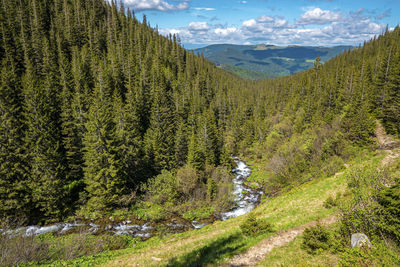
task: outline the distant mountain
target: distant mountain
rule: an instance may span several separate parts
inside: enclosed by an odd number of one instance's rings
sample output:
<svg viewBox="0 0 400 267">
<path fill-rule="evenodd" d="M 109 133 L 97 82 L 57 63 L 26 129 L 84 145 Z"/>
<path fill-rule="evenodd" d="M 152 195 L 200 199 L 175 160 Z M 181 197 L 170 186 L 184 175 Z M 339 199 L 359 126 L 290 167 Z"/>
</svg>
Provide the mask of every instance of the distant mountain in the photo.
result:
<svg viewBox="0 0 400 267">
<path fill-rule="evenodd" d="M 193 50 L 196 54 L 203 54 L 204 57 L 216 63 L 219 67 L 235 73 L 243 78 L 252 79 L 272 78 L 289 75 L 298 72 L 306 70 L 312 67 L 315 60 L 319 55 L 323 63 L 334 57 L 353 47 L 351 46 L 319 47 L 305 46 L 289 46 L 285 47 L 270 45 L 243 45 L 221 44 L 217 44 Z"/>
</svg>

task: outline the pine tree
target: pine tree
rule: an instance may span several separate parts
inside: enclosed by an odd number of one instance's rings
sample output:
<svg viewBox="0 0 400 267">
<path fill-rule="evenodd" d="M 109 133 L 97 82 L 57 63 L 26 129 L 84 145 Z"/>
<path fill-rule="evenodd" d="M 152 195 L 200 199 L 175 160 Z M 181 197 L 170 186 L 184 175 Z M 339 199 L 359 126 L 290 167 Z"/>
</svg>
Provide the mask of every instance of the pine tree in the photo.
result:
<svg viewBox="0 0 400 267">
<path fill-rule="evenodd" d="M 2 48 L 5 48 L 5 58 L 1 61 L 0 100 L 0 196 L 0 219 L 12 219 L 18 218 L 22 221 L 17 223 L 25 223 L 29 221 L 30 207 L 29 199 L 30 193 L 28 185 L 29 172 L 26 154 L 27 153 L 24 141 L 25 127 L 23 113 L 23 108 L 22 87 L 19 75 L 21 71 L 14 60 L 15 56 L 10 46 L 6 44 L 7 33 L 2 30 L 3 44 Z"/>
<path fill-rule="evenodd" d="M 385 85 L 385 91 L 387 92 L 387 96 L 383 104 L 383 115 L 382 117 L 385 128 L 389 133 L 394 134 L 400 135 L 400 50 L 397 50 L 396 56 L 390 69 L 390 73 L 388 75 L 388 81 Z"/>
<path fill-rule="evenodd" d="M 87 131 L 84 136 L 84 144 L 85 148 L 84 157 L 84 179 L 89 198 L 85 208 L 89 211 L 107 211 L 117 206 L 119 198 L 124 192 L 125 185 L 120 172 L 120 161 L 118 158 L 118 146 L 115 131 L 115 125 L 111 111 L 112 105 L 111 98 L 105 86 L 104 75 L 104 71 L 101 67 L 98 74 L 98 80 L 93 92 L 92 104 L 89 109 L 85 126 Z"/>
<path fill-rule="evenodd" d="M 201 170 L 204 168 L 205 164 L 205 157 L 203 151 L 199 148 L 198 139 L 194 131 L 193 130 L 191 136 L 189 140 L 188 149 L 187 164 L 192 167 L 198 169 L 196 170 Z"/>
<path fill-rule="evenodd" d="M 177 124 L 178 129 L 177 130 L 175 138 L 175 158 L 178 166 L 182 166 L 185 165 L 187 157 L 188 150 L 187 129 L 186 124 L 183 120 L 179 120 Z"/>
<path fill-rule="evenodd" d="M 121 162 L 121 169 L 124 181 L 126 182 L 128 187 L 132 189 L 139 186 L 140 182 L 143 182 L 143 176 L 145 176 L 145 164 L 144 159 L 143 144 L 140 132 L 138 109 L 135 99 L 135 92 L 134 88 L 129 88 L 126 99 L 126 104 L 122 103 L 122 99 L 117 92 L 114 97 L 114 104 L 116 132 L 116 137 L 118 138 L 119 148 L 119 158 Z"/>
<path fill-rule="evenodd" d="M 59 44 L 60 77 L 60 81 L 62 88 L 62 111 L 61 115 L 62 129 L 62 141 L 65 152 L 66 166 L 64 183 L 65 201 L 67 213 L 71 213 L 74 211 L 76 203 L 79 199 L 79 194 L 83 189 L 84 185 L 83 180 L 83 146 L 82 142 L 83 136 L 82 127 L 82 123 L 77 115 L 76 108 L 80 104 L 75 102 L 79 99 L 80 94 L 74 90 L 74 81 L 71 64 L 64 52 L 61 49 L 61 44 Z"/>
<path fill-rule="evenodd" d="M 28 66 L 27 74 L 24 79 L 24 91 L 26 102 L 25 116 L 27 119 L 27 124 L 28 128 L 26 138 L 26 142 L 28 145 L 29 157 L 31 172 L 29 184 L 32 194 L 32 200 L 35 204 L 37 219 L 61 218 L 64 214 L 64 190 L 63 192 L 65 169 L 65 163 L 64 152 L 61 140 L 61 134 L 59 114 L 59 106 L 57 94 L 57 87 L 54 83 L 57 79 L 52 79 L 50 75 L 46 80 L 36 80 L 33 74 L 32 68 Z M 46 61 L 47 66 L 50 68 L 51 63 Z M 45 218 L 40 218 L 41 214 Z"/>
<path fill-rule="evenodd" d="M 153 162 L 155 171 L 159 172 L 163 169 L 167 169 L 169 170 L 175 167 L 175 148 L 174 144 L 175 138 L 175 115 L 171 99 L 170 93 L 166 84 L 162 82 L 155 88 L 152 110 L 150 121 L 150 126 L 146 134 L 147 155 Z"/>
</svg>

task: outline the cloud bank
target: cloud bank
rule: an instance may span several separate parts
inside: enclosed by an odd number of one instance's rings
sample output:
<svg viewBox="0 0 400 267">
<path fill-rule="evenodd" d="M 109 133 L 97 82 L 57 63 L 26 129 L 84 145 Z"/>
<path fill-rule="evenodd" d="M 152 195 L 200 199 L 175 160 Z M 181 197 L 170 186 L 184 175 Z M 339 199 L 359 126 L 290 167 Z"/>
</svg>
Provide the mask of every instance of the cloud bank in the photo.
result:
<svg viewBox="0 0 400 267">
<path fill-rule="evenodd" d="M 124 3 L 128 6 L 132 8 L 136 11 L 152 10 L 163 11 L 185 10 L 189 8 L 189 4 L 187 0 L 181 1 L 175 5 L 168 2 L 169 1 L 161 0 L 125 0 Z"/>
<path fill-rule="evenodd" d="M 381 24 L 370 15 L 366 10 L 362 9 L 348 13 L 335 12 L 330 10 L 325 10 L 318 8 L 313 8 L 300 15 L 298 19 L 291 23 L 283 17 L 266 15 L 243 21 L 240 26 L 233 26 L 217 24 L 209 24 L 209 22 L 201 21 L 192 22 L 185 27 L 170 29 L 161 29 L 160 33 L 165 35 L 170 33 L 179 35 L 183 43 L 200 44 L 227 43 L 240 44 L 248 44 L 267 43 L 279 45 L 286 45 L 291 44 L 320 46 L 346 44 L 357 45 L 383 32 L 386 26 L 385 24 Z"/>
</svg>

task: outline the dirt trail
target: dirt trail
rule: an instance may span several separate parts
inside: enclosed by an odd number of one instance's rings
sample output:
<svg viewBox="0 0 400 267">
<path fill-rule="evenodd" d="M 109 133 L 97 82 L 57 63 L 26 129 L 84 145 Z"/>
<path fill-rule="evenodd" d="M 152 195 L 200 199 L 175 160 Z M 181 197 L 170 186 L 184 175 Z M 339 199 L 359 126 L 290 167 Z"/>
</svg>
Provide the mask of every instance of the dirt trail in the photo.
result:
<svg viewBox="0 0 400 267">
<path fill-rule="evenodd" d="M 275 235 L 263 240 L 259 243 L 248 250 L 245 253 L 237 255 L 231 260 L 228 266 L 255 266 L 260 260 L 264 259 L 266 255 L 274 249 L 274 248 L 286 245 L 294 240 L 298 236 L 302 234 L 307 227 L 314 226 L 318 223 L 317 221 L 313 221 L 304 225 L 296 227 L 286 231 L 282 231 Z M 319 221 L 322 225 L 329 225 L 338 221 L 338 219 L 335 215 L 327 218 L 322 219 Z"/>
<path fill-rule="evenodd" d="M 377 122 L 377 127 L 375 131 L 375 135 L 377 139 L 379 145 L 379 149 L 385 150 L 388 153 L 386 157 L 382 160 L 381 165 L 384 166 L 392 164 L 396 158 L 400 157 L 400 150 L 398 147 L 400 146 L 400 142 L 387 134 L 384 128 L 381 124 L 381 123 Z"/>
<path fill-rule="evenodd" d="M 399 141 L 388 135 L 387 134 L 384 128 L 380 122 L 377 122 L 377 126 L 375 131 L 375 135 L 377 138 L 378 143 L 379 145 L 379 149 L 388 150 L 394 149 L 395 148 L 399 146 Z"/>
</svg>

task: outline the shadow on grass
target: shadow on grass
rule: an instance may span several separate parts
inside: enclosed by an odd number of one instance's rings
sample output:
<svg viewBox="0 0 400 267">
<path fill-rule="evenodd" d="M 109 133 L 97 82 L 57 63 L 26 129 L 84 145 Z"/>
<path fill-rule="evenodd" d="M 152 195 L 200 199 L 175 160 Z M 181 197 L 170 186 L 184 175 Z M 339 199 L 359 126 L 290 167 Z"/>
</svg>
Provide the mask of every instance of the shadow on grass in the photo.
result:
<svg viewBox="0 0 400 267">
<path fill-rule="evenodd" d="M 226 257 L 230 257 L 240 252 L 240 249 L 244 247 L 245 243 L 243 235 L 239 231 L 239 233 L 234 234 L 227 237 L 222 237 L 209 244 L 205 246 L 195 250 L 183 256 L 169 260 L 167 266 L 175 266 L 179 267 L 194 266 L 204 266 L 214 264 L 220 260 Z"/>
</svg>

